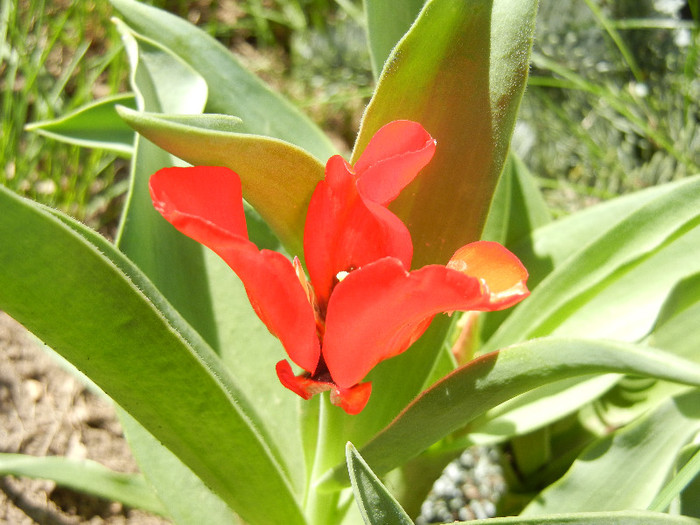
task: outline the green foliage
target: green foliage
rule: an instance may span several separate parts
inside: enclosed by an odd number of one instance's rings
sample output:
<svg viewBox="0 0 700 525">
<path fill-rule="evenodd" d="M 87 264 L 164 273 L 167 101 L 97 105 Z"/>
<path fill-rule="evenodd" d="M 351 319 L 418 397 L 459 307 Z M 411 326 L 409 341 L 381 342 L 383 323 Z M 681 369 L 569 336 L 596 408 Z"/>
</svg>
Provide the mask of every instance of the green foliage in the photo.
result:
<svg viewBox="0 0 700 525">
<path fill-rule="evenodd" d="M 131 507 L 144 509 L 162 515 L 168 515 L 166 510 L 151 488 L 140 474 L 128 474 L 112 471 L 98 463 L 90 460 L 75 460 L 57 456 L 37 457 L 21 454 L 0 453 L 0 474 L 36 478 L 50 479 L 63 486 L 110 500 L 119 501 Z"/>
<path fill-rule="evenodd" d="M 260 80 L 222 45 L 182 19 L 133 0 L 112 0 L 124 21 L 118 24 L 130 64 L 132 94 L 92 102 L 84 85 L 66 99 L 79 59 L 73 60 L 48 97 L 36 95 L 49 53 L 64 46 L 62 32 L 89 15 L 76 6 L 50 24 L 45 3 L 37 3 L 36 25 L 17 26 L 26 15 L 3 1 L 2 36 L 10 43 L 3 85 L 4 102 L 25 82 L 21 102 L 3 105 L 3 119 L 26 119 L 32 95 L 37 101 L 35 132 L 74 144 L 98 146 L 133 157 L 126 201 L 116 247 L 76 221 L 0 189 L 0 305 L 82 371 L 120 405 L 125 429 L 145 476 L 126 478 L 127 492 L 118 491 L 110 472 L 91 470 L 96 491 L 171 516 L 177 523 L 304 523 L 322 525 L 341 521 L 348 510 L 350 483 L 360 507 L 347 521 L 411 523 L 396 499 L 421 496 L 424 484 L 391 494 L 378 475 L 411 481 L 410 466 L 435 472 L 454 451 L 473 442 L 507 442 L 513 453 L 513 492 L 534 499 L 522 516 L 473 523 L 697 523 L 686 517 L 630 509 L 662 511 L 678 501 L 683 512 L 697 516 L 697 447 L 692 444 L 698 428 L 700 269 L 698 261 L 700 178 L 692 177 L 614 200 L 555 222 L 523 160 L 507 151 L 528 72 L 536 2 L 429 0 L 403 3 L 365 0 L 372 69 L 382 73 L 361 125 L 352 158 L 357 159 L 375 130 L 392 119 L 418 119 L 438 141 L 437 157 L 393 206 L 410 227 L 416 249 L 415 265 L 446 260 L 457 247 L 482 236 L 511 246 L 530 270 L 532 296 L 513 312 L 492 313 L 465 327 L 476 358 L 456 370 L 450 346 L 460 325 L 442 315 L 408 352 L 380 364 L 367 376 L 375 391 L 363 413 L 350 417 L 323 398 L 303 404 L 278 384 L 273 366 L 285 354 L 251 309 L 243 286 L 219 258 L 179 234 L 153 210 L 147 186 L 149 176 L 160 168 L 185 162 L 231 166 L 243 177 L 249 235 L 259 246 L 300 255 L 305 206 L 327 158 L 340 149 L 296 106 Z M 662 105 L 635 88 L 667 83 L 631 42 L 629 28 L 592 0 L 580 5 L 620 62 L 609 78 L 593 83 L 585 73 L 599 66 L 548 54 L 546 38 L 535 58 L 536 73 L 525 112 L 540 138 L 552 133 L 565 142 L 572 133 L 587 146 L 592 167 L 619 165 L 596 182 L 569 174 L 569 179 L 604 193 L 681 177 L 697 169 L 694 71 L 698 68 L 696 31 L 684 59 L 682 75 L 667 75 L 680 88 L 671 118 L 661 124 Z M 240 3 L 243 33 L 267 44 L 301 45 L 284 31 L 339 37 L 331 22 L 340 9 L 356 22 L 360 17 L 353 2 L 285 0 L 273 4 L 251 0 Z M 526 159 L 544 176 L 549 159 L 560 173 L 572 157 L 545 151 L 541 160 L 526 151 Z M 601 104 L 585 130 L 579 126 L 581 102 Z M 560 128 L 531 117 L 542 107 L 555 110 Z M 115 58 L 96 59 L 81 45 L 76 56 L 95 60 L 101 73 Z M 33 475 L 63 478 L 47 459 Z M 622 171 L 641 159 L 652 178 Z M 33 51 L 30 61 L 21 61 L 18 42 L 24 37 Z M 201 20 L 211 34 L 227 33 L 218 20 Z M 3 132 L 4 145 L 17 151 L 23 139 Z M 36 45 L 43 23 L 50 29 L 46 49 Z M 183 2 L 152 2 L 186 14 Z M 120 87 L 125 75 L 110 73 L 110 90 Z M 5 166 L 5 175 L 19 167 L 17 154 Z M 117 113 L 144 136 L 134 138 Z"/>
</svg>

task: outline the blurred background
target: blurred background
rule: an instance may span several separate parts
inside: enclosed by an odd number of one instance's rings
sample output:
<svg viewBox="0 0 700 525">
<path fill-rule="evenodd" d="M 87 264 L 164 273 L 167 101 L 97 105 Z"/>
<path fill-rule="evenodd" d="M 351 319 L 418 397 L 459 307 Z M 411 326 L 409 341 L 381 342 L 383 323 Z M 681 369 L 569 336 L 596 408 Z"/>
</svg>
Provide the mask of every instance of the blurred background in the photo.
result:
<svg viewBox="0 0 700 525">
<path fill-rule="evenodd" d="M 617 195 L 700 172 L 700 76 L 698 0 L 541 0 L 531 77 L 512 145 L 536 176 L 556 214 L 561 214 Z M 128 67 L 118 34 L 110 20 L 112 9 L 106 0 L 0 0 L 0 76 L 2 132 L 0 139 L 0 182 L 22 194 L 65 211 L 105 233 L 115 223 L 126 187 L 127 161 L 109 153 L 66 145 L 24 130 L 25 123 L 55 118 L 105 95 L 128 91 Z M 351 147 L 363 109 L 373 89 L 361 0 L 149 0 L 152 4 L 182 16 L 222 41 L 248 67 L 306 111 L 346 152 Z"/>
</svg>

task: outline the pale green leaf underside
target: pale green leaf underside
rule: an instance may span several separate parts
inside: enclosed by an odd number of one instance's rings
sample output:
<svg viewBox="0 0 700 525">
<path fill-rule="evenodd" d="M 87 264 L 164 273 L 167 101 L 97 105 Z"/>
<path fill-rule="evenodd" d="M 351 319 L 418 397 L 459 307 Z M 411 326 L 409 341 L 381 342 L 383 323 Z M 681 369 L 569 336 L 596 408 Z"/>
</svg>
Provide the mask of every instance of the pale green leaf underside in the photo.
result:
<svg viewBox="0 0 700 525">
<path fill-rule="evenodd" d="M 307 207 L 316 184 L 324 177 L 324 164 L 296 146 L 278 139 L 236 132 L 240 125 L 240 119 L 223 115 L 164 115 L 152 113 L 141 113 L 121 108 L 120 113 L 130 125 L 146 138 L 165 150 L 193 165 L 214 166 L 225 166 L 236 172 L 241 178 L 244 197 L 256 210 L 283 242 L 289 251 L 299 256 L 303 255 L 302 240 Z"/>
</svg>

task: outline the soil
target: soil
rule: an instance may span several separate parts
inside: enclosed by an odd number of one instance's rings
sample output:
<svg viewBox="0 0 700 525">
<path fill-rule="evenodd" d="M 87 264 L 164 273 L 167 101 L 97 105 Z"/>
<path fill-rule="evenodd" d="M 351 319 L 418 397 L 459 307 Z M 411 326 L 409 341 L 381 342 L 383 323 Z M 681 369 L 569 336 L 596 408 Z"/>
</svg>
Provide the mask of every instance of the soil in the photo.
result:
<svg viewBox="0 0 700 525">
<path fill-rule="evenodd" d="M 112 405 L 89 391 L 50 356 L 24 328 L 4 313 L 0 312 L 0 452 L 36 455 L 59 455 L 79 459 L 93 459 L 114 470 L 125 472 L 136 472 L 137 468 L 123 435 Z M 112 502 L 57 486 L 51 481 L 0 476 L 0 525 L 66 525 L 83 524 L 166 525 L 168 520 Z"/>
</svg>

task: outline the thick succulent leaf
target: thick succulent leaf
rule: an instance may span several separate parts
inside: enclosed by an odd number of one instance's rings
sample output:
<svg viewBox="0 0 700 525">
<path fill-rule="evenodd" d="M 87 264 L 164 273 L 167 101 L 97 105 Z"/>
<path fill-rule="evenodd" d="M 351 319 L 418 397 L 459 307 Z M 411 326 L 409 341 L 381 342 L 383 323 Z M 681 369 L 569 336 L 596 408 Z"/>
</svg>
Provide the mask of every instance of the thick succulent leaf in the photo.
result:
<svg viewBox="0 0 700 525">
<path fill-rule="evenodd" d="M 396 44 L 410 28 L 423 7 L 425 0 L 404 0 L 400 2 L 393 0 L 364 0 L 364 7 L 367 24 L 367 29 L 370 55 L 372 62 L 372 68 L 375 78 L 379 76 L 387 58 Z"/>
<path fill-rule="evenodd" d="M 67 218 L 60 220 L 53 214 L 0 188 L 0 237 L 3 241 L 0 245 L 0 307 L 76 366 L 174 453 L 246 520 L 261 523 L 304 523 L 289 481 L 275 454 L 268 446 L 269 437 L 252 423 L 249 415 L 254 413 L 239 386 L 233 382 L 220 360 L 195 331 L 178 315 L 141 272 L 106 241 L 87 242 L 97 234 L 77 232 L 86 228 Z M 277 497 L 273 507 L 263 505 L 261 499 L 272 492 Z M 231 474 L 245 471 L 245 477 Z"/>
<path fill-rule="evenodd" d="M 700 521 L 689 517 L 645 511 L 630 510 L 631 511 L 558 514 L 545 516 L 496 518 L 485 520 L 474 520 L 467 522 L 454 522 L 472 525 L 697 525 Z"/>
<path fill-rule="evenodd" d="M 648 508 L 673 471 L 679 451 L 700 431 L 700 391 L 695 390 L 665 403 L 651 413 L 610 435 L 595 442 L 580 455 L 565 475 L 537 496 L 523 511 L 523 516 L 543 516 L 551 513 L 619 510 L 634 508 Z"/>
<path fill-rule="evenodd" d="M 410 525 L 414 523 L 369 467 L 349 441 L 346 447 L 346 456 L 347 466 L 356 502 L 359 507 L 364 522 L 368 525 L 382 525 L 387 524 Z"/>
<path fill-rule="evenodd" d="M 520 242 L 530 238 L 533 231 L 551 221 L 551 214 L 534 178 L 522 160 L 512 152 L 508 157 L 503 173 L 497 185 L 487 220 L 483 230 L 482 239 L 499 242 L 511 248 Z"/>
<path fill-rule="evenodd" d="M 572 377 L 597 373 L 624 373 L 659 378 L 686 384 L 700 385 L 700 366 L 666 353 L 636 345 L 604 341 L 565 339 L 540 339 L 514 346 L 482 356 L 453 372 L 424 392 L 415 400 L 390 424 L 360 449 L 363 457 L 378 475 L 382 475 L 415 456 L 443 437 L 460 428 L 485 412 L 512 398 L 542 385 Z M 326 481 L 328 488 L 348 481 L 342 465 L 327 474 Z"/>
<path fill-rule="evenodd" d="M 122 109 L 120 113 L 140 134 L 163 149 L 193 165 L 225 166 L 236 172 L 241 178 L 244 197 L 256 210 L 282 241 L 291 253 L 302 256 L 302 239 L 307 207 L 315 186 L 324 177 L 324 165 L 313 157 L 296 146 L 278 139 L 235 132 L 240 126 L 240 119 L 221 115 L 169 115 L 150 113 L 143 113 Z"/>
<path fill-rule="evenodd" d="M 317 158 L 326 159 L 336 152 L 331 142 L 319 128 L 290 103 L 274 92 L 250 71 L 243 67 L 226 48 L 209 35 L 184 20 L 164 11 L 133 0 L 110 0 L 131 28 L 148 38 L 156 41 L 176 55 L 198 73 L 206 82 L 209 92 L 206 108 L 207 113 L 217 113 L 239 116 L 243 121 L 240 132 L 271 136 L 292 143 L 309 152 Z"/>
<path fill-rule="evenodd" d="M 391 206 L 409 227 L 414 241 L 414 267 L 437 262 L 446 263 L 458 247 L 480 238 L 494 190 L 505 161 L 518 107 L 527 79 L 529 56 L 537 4 L 534 0 L 513 3 L 507 0 L 481 0 L 467 3 L 448 0 L 430 0 L 425 6 L 416 22 L 397 45 L 387 61 L 375 93 L 366 111 L 353 154 L 353 162 L 358 158 L 375 132 L 391 120 L 406 119 L 417 121 L 438 141 L 434 159 Z"/>
<path fill-rule="evenodd" d="M 133 94 L 121 94 L 108 97 L 82 107 L 75 111 L 57 119 L 35 122 L 27 125 L 24 129 L 64 142 L 81 146 L 106 149 L 127 156 L 131 155 L 133 151 L 133 131 L 116 113 L 115 106 L 120 105 L 135 109 L 135 98 Z"/>
<path fill-rule="evenodd" d="M 530 297 L 517 307 L 486 344 L 486 349 L 494 349 L 519 341 L 551 334 L 571 336 L 604 337 L 630 341 L 638 340 L 650 331 L 668 292 L 679 280 L 700 271 L 700 260 L 695 254 L 700 238 L 700 213 L 696 204 L 700 198 L 700 177 L 691 177 L 673 185 L 672 189 L 656 196 L 619 221 L 614 221 L 601 233 L 590 240 L 580 239 L 582 246 L 576 253 L 564 261 L 536 287 Z"/>
<path fill-rule="evenodd" d="M 166 508 L 171 519 L 178 525 L 200 525 L 204 523 L 215 525 L 238 525 L 242 523 L 230 507 L 172 453 L 166 448 L 141 425 L 126 412 L 119 408 L 118 415 L 132 451 L 152 490 Z"/>
<path fill-rule="evenodd" d="M 141 474 L 129 474 L 114 471 L 94 461 L 88 460 L 77 460 L 56 456 L 46 456 L 40 457 L 18 454 L 0 453 L 0 476 L 8 475 L 52 480 L 58 485 L 106 499 L 120 502 L 130 507 L 142 509 L 161 515 L 169 515 L 161 502 Z"/>
</svg>

